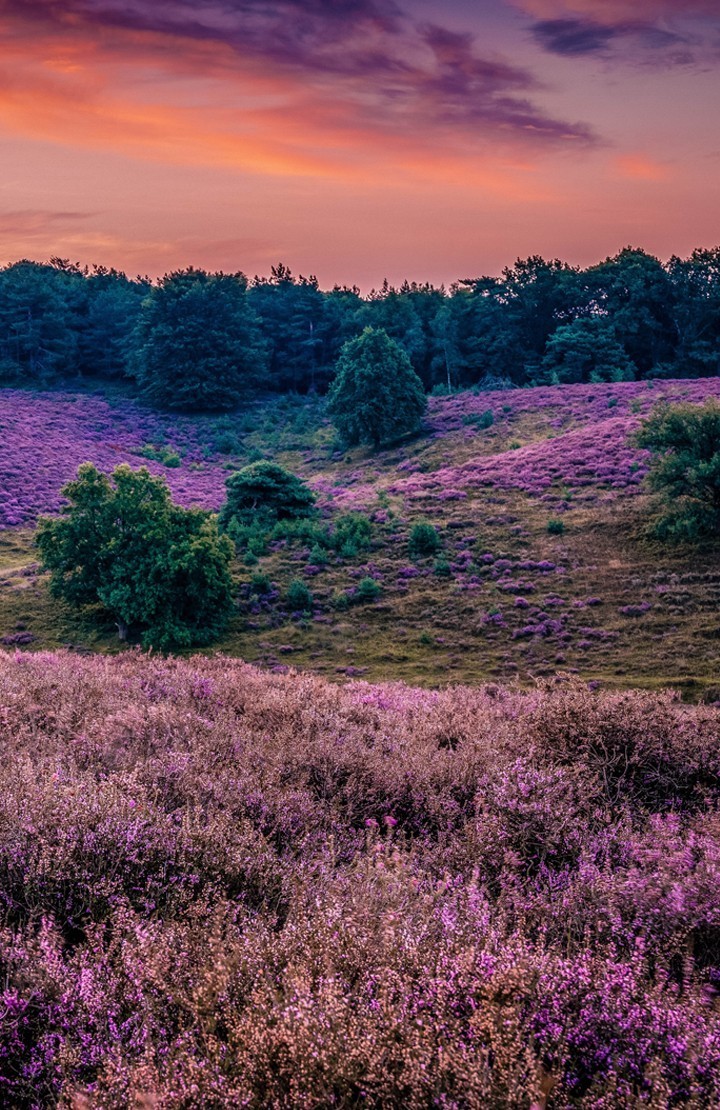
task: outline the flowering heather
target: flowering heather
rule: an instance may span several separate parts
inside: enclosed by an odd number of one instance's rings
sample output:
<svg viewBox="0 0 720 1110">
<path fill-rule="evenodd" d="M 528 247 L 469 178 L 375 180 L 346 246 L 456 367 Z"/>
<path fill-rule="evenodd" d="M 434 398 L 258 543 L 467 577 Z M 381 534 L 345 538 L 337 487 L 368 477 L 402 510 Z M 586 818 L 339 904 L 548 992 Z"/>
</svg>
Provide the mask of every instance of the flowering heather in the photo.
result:
<svg viewBox="0 0 720 1110">
<path fill-rule="evenodd" d="M 266 1107 L 555 1108 L 708 1107 L 720 1104 L 720 912 L 716 893 L 720 865 L 720 713 L 712 707 L 686 707 L 670 694 L 590 694 L 586 687 L 563 683 L 522 692 L 495 686 L 434 692 L 356 682 L 337 688 L 312 677 L 269 675 L 224 658 L 164 661 L 133 654 L 113 658 L 0 653 L 0 1104 L 15 1107 Z"/>
<path fill-rule="evenodd" d="M 60 509 L 60 488 L 74 477 L 80 464 L 88 460 L 107 473 L 123 462 L 136 468 L 143 464 L 155 474 L 166 476 L 175 500 L 181 505 L 217 509 L 223 500 L 225 475 L 219 465 L 212 466 L 203 462 L 203 422 L 175 416 L 160 416 L 129 401 L 111 404 L 104 397 L 58 392 L 35 392 L 0 389 L 0 527 L 33 524 L 39 514 Z M 182 452 L 182 465 L 175 470 L 140 455 L 143 447 L 164 442 L 166 436 L 176 451 Z"/>
<path fill-rule="evenodd" d="M 646 473 L 647 454 L 632 447 L 627 438 L 659 399 L 701 401 L 720 394 L 718 379 L 564 386 L 472 394 L 430 399 L 428 423 L 433 438 L 454 437 L 462 429 L 478 452 L 457 465 L 441 465 L 426 473 L 413 458 L 391 464 L 382 454 L 336 476 L 316 475 L 311 482 L 323 503 L 343 509 L 366 509 L 375 503 L 379 486 L 410 501 L 428 499 L 442 503 L 464 500 L 476 490 L 519 490 L 540 498 L 555 486 L 578 492 L 588 500 L 638 488 Z M 143 465 L 167 479 L 174 498 L 179 504 L 217 510 L 224 499 L 225 459 L 214 450 L 213 419 L 162 415 L 144 409 L 131 400 L 112 401 L 96 395 L 4 389 L 0 393 L 0 528 L 33 524 L 38 515 L 60 509 L 60 487 L 73 478 L 81 462 L 90 461 L 107 472 L 124 461 L 135 467 Z M 547 436 L 520 448 L 493 453 L 494 440 L 487 431 L 464 428 L 463 418 L 492 409 L 499 429 L 531 414 L 539 418 Z M 164 443 L 179 456 L 175 467 L 142 456 L 148 445 Z"/>
<path fill-rule="evenodd" d="M 647 472 L 648 453 L 633 447 L 629 440 L 643 418 L 660 400 L 702 402 L 711 397 L 720 397 L 720 382 L 717 378 L 691 381 L 638 382 L 609 385 L 575 385 L 489 393 L 474 397 L 464 395 L 435 401 L 430 413 L 430 423 L 438 437 L 459 429 L 464 415 L 490 407 L 501 417 L 516 419 L 529 413 L 540 413 L 546 418 L 548 437 L 520 448 L 489 455 L 485 453 L 460 464 L 443 467 L 428 474 L 417 474 L 389 485 L 388 492 L 410 498 L 446 500 L 449 489 L 455 495 L 485 487 L 506 490 L 520 490 L 534 497 L 541 497 L 554 487 L 584 494 L 586 500 L 594 500 L 599 489 L 606 498 L 640 486 Z"/>
</svg>

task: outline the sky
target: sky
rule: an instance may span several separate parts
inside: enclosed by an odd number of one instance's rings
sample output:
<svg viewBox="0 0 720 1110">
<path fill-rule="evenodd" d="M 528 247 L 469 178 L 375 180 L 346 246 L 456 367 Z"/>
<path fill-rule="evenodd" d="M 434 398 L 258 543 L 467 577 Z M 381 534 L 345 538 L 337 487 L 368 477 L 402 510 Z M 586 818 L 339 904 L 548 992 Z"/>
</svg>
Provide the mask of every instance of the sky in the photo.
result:
<svg viewBox="0 0 720 1110">
<path fill-rule="evenodd" d="M 65 0 L 0 0 L 0 264 L 27 257 L 42 261 L 54 256 L 155 276 L 190 265 L 263 275 L 281 260 L 296 273 L 317 275 L 322 287 L 357 283 L 365 292 L 385 279 L 445 282 L 498 273 L 517 258 L 537 254 L 586 266 L 633 244 L 665 258 L 720 244 L 720 0 Z"/>
</svg>

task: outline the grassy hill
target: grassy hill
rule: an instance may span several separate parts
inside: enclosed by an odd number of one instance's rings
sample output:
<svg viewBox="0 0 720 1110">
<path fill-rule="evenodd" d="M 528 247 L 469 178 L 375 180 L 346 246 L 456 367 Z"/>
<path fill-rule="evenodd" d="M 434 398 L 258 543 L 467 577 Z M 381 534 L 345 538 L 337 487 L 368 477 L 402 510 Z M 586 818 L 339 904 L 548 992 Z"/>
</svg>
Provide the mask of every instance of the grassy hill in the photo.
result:
<svg viewBox="0 0 720 1110">
<path fill-rule="evenodd" d="M 79 616 L 53 602 L 34 562 L 31 526 L 39 511 L 57 511 L 59 488 L 86 459 L 108 470 L 123 460 L 164 474 L 179 502 L 219 508 L 228 472 L 259 458 L 275 458 L 309 480 L 319 495 L 323 516 L 331 525 L 341 513 L 362 512 L 373 522 L 370 548 L 314 565 L 307 544 L 278 541 L 252 567 L 238 560 L 239 610 L 218 649 L 278 671 L 291 666 L 333 677 L 398 678 L 429 686 L 494 679 L 529 681 L 562 670 L 608 686 L 678 686 L 690 697 L 719 698 L 720 629 L 716 617 L 720 588 L 720 561 L 713 546 L 691 552 L 650 543 L 641 533 L 650 507 L 643 485 L 647 457 L 629 442 L 638 421 L 660 398 L 701 401 L 720 392 L 717 379 L 697 381 L 624 383 L 468 394 L 432 399 L 426 427 L 419 436 L 375 455 L 360 448 L 343 454 L 316 398 L 273 398 L 221 419 L 159 416 L 142 409 L 121 394 L 2 391 L 0 398 L 0 637 L 6 645 L 35 650 L 62 647 L 117 651 L 113 628 Z M 429 521 L 439 533 L 442 550 L 432 557 L 412 559 L 407 540 L 416 522 Z M 292 579 L 304 581 L 315 599 L 311 615 L 290 614 L 284 596 Z M 356 600 L 357 583 L 370 576 L 382 590 L 373 603 Z"/>
</svg>

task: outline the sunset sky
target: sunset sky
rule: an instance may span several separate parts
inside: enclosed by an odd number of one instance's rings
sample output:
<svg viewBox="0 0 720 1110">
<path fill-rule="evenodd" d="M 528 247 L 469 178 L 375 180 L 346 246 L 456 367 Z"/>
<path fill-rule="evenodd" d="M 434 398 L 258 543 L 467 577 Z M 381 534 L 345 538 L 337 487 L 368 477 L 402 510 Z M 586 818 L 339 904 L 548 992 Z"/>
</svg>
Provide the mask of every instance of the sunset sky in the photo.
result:
<svg viewBox="0 0 720 1110">
<path fill-rule="evenodd" d="M 187 264 L 264 274 L 281 259 L 297 272 L 317 274 L 322 286 L 357 282 L 365 290 L 387 278 L 439 282 L 496 273 L 519 257 L 537 253 L 588 265 L 632 243 L 665 257 L 720 243 L 720 0 L 198 0 L 0 0 L 0 262 L 57 255 L 155 275 Z"/>
</svg>

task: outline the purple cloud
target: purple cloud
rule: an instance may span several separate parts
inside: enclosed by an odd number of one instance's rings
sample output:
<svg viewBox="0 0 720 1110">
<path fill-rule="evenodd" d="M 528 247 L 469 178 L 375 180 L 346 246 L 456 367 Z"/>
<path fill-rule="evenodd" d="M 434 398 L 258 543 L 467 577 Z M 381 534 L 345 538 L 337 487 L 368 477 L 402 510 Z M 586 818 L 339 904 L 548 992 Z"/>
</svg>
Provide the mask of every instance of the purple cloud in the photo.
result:
<svg viewBox="0 0 720 1110">
<path fill-rule="evenodd" d="M 600 25 L 591 21 L 576 19 L 541 20 L 533 25 L 532 32 L 534 39 L 545 49 L 553 53 L 569 56 L 603 53 L 619 33 L 617 28 Z"/>
<path fill-rule="evenodd" d="M 575 57 L 594 55 L 608 56 L 622 49 L 636 57 L 640 51 L 646 58 L 654 56 L 664 64 L 689 64 L 699 59 L 703 50 L 705 37 L 694 27 L 693 33 L 670 30 L 656 22 L 636 20 L 597 21 L 591 18 L 578 17 L 539 20 L 531 26 L 531 33 L 536 42 L 546 51 L 560 56 Z"/>
<path fill-rule="evenodd" d="M 529 99 L 539 86 L 532 74 L 522 67 L 482 55 L 473 35 L 456 33 L 440 26 L 419 24 L 396 3 L 377 0 L 122 0 L 6 0 L 4 10 L 26 25 L 31 21 L 54 25 L 72 35 L 78 27 L 143 31 L 198 42 L 218 42 L 230 47 L 240 59 L 259 61 L 272 69 L 296 74 L 309 84 L 333 80 L 333 98 L 353 105 L 354 118 L 382 130 L 405 132 L 424 126 L 476 130 L 479 138 L 490 130 L 551 143 L 569 140 L 589 144 L 596 141 L 589 126 L 552 117 Z"/>
</svg>

